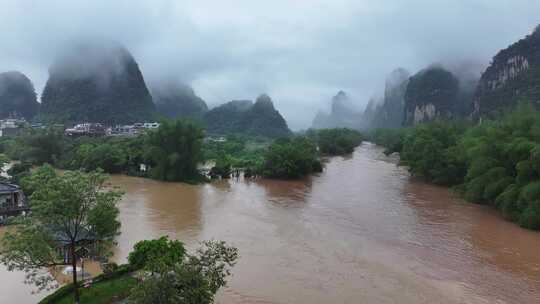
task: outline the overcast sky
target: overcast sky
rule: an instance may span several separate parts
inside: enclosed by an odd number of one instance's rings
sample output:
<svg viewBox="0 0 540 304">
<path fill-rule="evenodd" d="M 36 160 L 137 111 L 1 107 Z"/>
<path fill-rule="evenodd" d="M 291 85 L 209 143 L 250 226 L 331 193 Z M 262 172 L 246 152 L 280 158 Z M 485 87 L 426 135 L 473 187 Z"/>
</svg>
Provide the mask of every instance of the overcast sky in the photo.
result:
<svg viewBox="0 0 540 304">
<path fill-rule="evenodd" d="M 192 1 L 172 0 L 98 0 L 78 1 L 0 0 L 0 71 L 19 70 L 31 78 L 39 95 L 48 77 L 48 68 L 57 52 L 75 37 L 92 36 L 116 40 L 124 44 L 136 58 L 146 79 L 168 75 L 193 86 L 196 92 L 212 106 L 234 99 L 255 99 L 260 93 L 268 93 L 293 130 L 308 127 L 318 109 L 328 109 L 331 97 L 341 90 L 348 92 L 359 107 L 365 105 L 372 95 L 381 95 L 385 76 L 398 66 L 415 72 L 434 62 L 450 65 L 468 64 L 487 65 L 498 50 L 530 33 L 540 21 L 540 0 L 534 0 L 226 0 L 196 0 Z"/>
</svg>

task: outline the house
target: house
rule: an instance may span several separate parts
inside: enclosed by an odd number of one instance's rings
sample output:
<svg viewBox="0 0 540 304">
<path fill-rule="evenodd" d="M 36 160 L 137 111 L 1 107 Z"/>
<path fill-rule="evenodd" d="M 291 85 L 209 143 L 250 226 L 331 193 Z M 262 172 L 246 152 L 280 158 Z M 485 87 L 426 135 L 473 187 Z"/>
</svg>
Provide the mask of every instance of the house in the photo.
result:
<svg viewBox="0 0 540 304">
<path fill-rule="evenodd" d="M 19 134 L 23 128 L 22 127 L 27 122 L 23 119 L 14 119 L 10 118 L 8 119 L 0 120 L 0 137 L 7 136 L 15 136 Z"/>
<path fill-rule="evenodd" d="M 105 135 L 105 129 L 102 124 L 98 123 L 81 123 L 83 124 L 78 124 L 73 127 L 74 128 L 69 128 L 65 130 L 65 134 L 69 136 L 101 136 Z"/>
<path fill-rule="evenodd" d="M 158 122 L 154 122 L 146 123 L 146 121 L 143 125 L 143 128 L 146 129 L 155 129 L 159 128 L 160 124 Z"/>
<path fill-rule="evenodd" d="M 12 184 L 0 182 L 0 223 L 4 223 L 8 217 L 13 216 L 24 214 L 30 210 L 25 196 L 23 192 L 19 186 Z"/>
<path fill-rule="evenodd" d="M 75 254 L 77 259 L 84 258 L 95 258 L 98 246 L 95 236 L 91 232 L 86 229 L 84 229 L 78 232 L 77 237 L 75 241 Z M 65 234 L 64 230 L 60 230 L 60 231 L 54 234 L 54 238 L 57 244 L 57 250 L 60 256 L 62 256 L 64 263 L 71 263 L 72 259 L 72 253 L 71 240 L 69 236 Z"/>
<path fill-rule="evenodd" d="M 107 129 L 106 135 L 109 136 L 135 136 L 139 134 L 139 129 L 132 125 L 117 125 L 117 126 Z"/>
</svg>

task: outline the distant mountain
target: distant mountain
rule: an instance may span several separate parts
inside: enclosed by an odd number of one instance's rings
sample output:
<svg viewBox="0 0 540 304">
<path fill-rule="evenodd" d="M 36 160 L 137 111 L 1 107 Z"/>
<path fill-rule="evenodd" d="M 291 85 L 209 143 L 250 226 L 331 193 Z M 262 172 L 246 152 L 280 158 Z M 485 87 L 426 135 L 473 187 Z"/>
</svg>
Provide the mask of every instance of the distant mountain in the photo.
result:
<svg viewBox="0 0 540 304">
<path fill-rule="evenodd" d="M 39 104 L 37 101 L 35 89 L 30 79 L 20 72 L 16 71 L 12 71 L 8 72 L 0 73 L 0 119 L 7 118 L 24 118 L 28 120 L 32 119 L 39 112 Z"/>
<path fill-rule="evenodd" d="M 491 117 L 496 116 L 503 111 L 513 107 L 521 100 L 532 102 L 540 107 L 540 26 L 538 26 L 533 33 L 524 38 L 501 51 L 493 58 L 492 62 L 482 75 L 477 88 L 474 98 L 474 108 L 473 117 L 479 117 L 484 116 Z"/>
<path fill-rule="evenodd" d="M 450 119 L 455 117 L 459 107 L 459 80 L 449 71 L 439 66 L 433 66 L 419 72 L 410 78 L 407 87 L 404 98 L 405 101 L 403 125 L 407 126 L 414 125 L 418 123 L 430 121 L 437 119 L 437 118 Z"/>
<path fill-rule="evenodd" d="M 80 122 L 98 122 L 110 124 L 125 123 L 130 123 L 155 119 L 155 107 L 140 70 L 136 62 L 127 49 L 117 43 L 101 41 L 97 43 L 81 43 L 61 54 L 49 70 L 49 77 L 42 95 L 42 110 L 43 118 L 48 121 L 67 123 Z"/>
<path fill-rule="evenodd" d="M 208 133 L 213 134 L 229 134 L 238 133 L 250 135 L 263 136 L 273 138 L 290 135 L 291 133 L 286 122 L 279 112 L 275 109 L 272 101 L 268 95 L 260 95 L 254 104 L 252 101 L 246 100 L 232 101 L 210 110 L 204 116 L 204 120 L 206 124 Z"/>
<path fill-rule="evenodd" d="M 382 102 L 377 107 L 374 103 L 370 109 L 369 103 L 364 114 L 364 120 L 369 120 L 369 128 L 398 128 L 402 126 L 404 117 L 405 95 L 410 75 L 408 71 L 402 68 L 398 68 L 391 73 L 386 79 L 384 97 Z"/>
<path fill-rule="evenodd" d="M 204 100 L 197 96 L 192 88 L 184 84 L 169 81 L 163 82 L 153 83 L 150 86 L 152 96 L 158 112 L 159 113 L 169 118 L 179 118 L 181 117 L 198 118 L 202 117 L 204 113 L 208 111 L 208 107 Z"/>
<path fill-rule="evenodd" d="M 327 114 L 321 111 L 318 112 L 312 123 L 312 128 L 318 129 L 342 127 L 355 129 L 359 128 L 360 121 L 362 116 L 361 112 L 357 111 L 354 107 L 350 98 L 344 91 L 339 91 L 336 96 L 333 97 L 331 103 L 331 112 Z"/>
</svg>

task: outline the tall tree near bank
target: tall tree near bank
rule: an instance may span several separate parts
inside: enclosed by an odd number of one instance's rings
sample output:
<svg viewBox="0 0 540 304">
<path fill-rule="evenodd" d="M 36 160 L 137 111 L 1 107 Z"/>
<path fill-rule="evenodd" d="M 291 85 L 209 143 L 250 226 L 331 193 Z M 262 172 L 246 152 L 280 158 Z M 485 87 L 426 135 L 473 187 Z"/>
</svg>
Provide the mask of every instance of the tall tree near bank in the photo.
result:
<svg viewBox="0 0 540 304">
<path fill-rule="evenodd" d="M 231 274 L 231 268 L 235 265 L 238 258 L 238 249 L 228 245 L 222 241 L 204 241 L 201 246 L 193 255 L 186 252 L 182 242 L 175 240 L 169 240 L 165 237 L 155 240 L 147 240 L 138 242 L 135 246 L 133 251 L 128 258 L 130 265 L 138 269 L 142 269 L 143 281 L 133 289 L 129 298 L 129 303 L 140 304 L 213 304 L 215 295 L 220 288 L 227 285 L 227 279 Z"/>
<path fill-rule="evenodd" d="M 158 129 L 149 133 L 147 139 L 147 144 L 149 147 L 147 157 L 153 161 L 153 166 L 150 173 L 153 178 L 166 181 L 186 181 L 198 178 L 197 164 L 202 158 L 202 141 L 204 137 L 204 132 L 197 124 L 190 121 L 177 120 L 175 121 L 164 121 Z"/>
<path fill-rule="evenodd" d="M 7 232 L 2 239 L 1 261 L 10 271 L 17 270 L 26 272 L 26 283 L 34 284 L 40 289 L 45 289 L 51 286 L 54 280 L 48 269 L 55 266 L 69 265 L 73 267 L 73 278 L 75 303 L 79 303 L 79 294 L 76 267 L 78 258 L 76 253 L 80 248 L 80 239 L 91 240 L 94 249 L 93 256 L 105 257 L 110 254 L 114 238 L 119 233 L 120 223 L 117 218 L 119 212 L 115 204 L 120 198 L 119 192 L 104 189 L 105 176 L 99 172 L 85 173 L 78 171 L 68 171 L 62 174 L 57 173 L 52 167 L 46 165 L 36 170 L 22 181 L 25 192 L 30 193 L 31 207 L 31 214 L 17 220 L 14 229 Z M 67 262 L 58 249 L 60 245 L 66 247 L 71 258 Z"/>
</svg>

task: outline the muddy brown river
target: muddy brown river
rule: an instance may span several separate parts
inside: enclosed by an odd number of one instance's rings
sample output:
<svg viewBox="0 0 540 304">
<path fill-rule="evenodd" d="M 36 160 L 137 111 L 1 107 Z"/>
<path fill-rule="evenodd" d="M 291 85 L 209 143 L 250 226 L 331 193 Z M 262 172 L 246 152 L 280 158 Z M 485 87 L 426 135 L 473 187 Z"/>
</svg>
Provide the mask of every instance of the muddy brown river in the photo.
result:
<svg viewBox="0 0 540 304">
<path fill-rule="evenodd" d="M 224 240 L 238 247 L 241 257 L 227 288 L 219 292 L 218 303 L 488 303 L 540 303 L 540 233 L 525 230 L 505 221 L 494 210 L 460 201 L 448 190 L 412 180 L 404 168 L 397 167 L 394 159 L 384 156 L 381 149 L 371 144 L 363 144 L 352 156 L 330 158 L 324 173 L 302 181 L 234 180 L 195 186 L 122 176 L 113 176 L 110 182 L 127 192 L 119 204 L 122 229 L 114 259 L 118 262 L 124 262 L 135 241 L 167 235 L 184 241 L 189 248 L 195 248 L 199 241 L 210 239 Z M 23 275 L 0 268 L 0 303 L 35 303 L 43 294 L 31 295 L 32 287 L 22 284 Z"/>
</svg>

